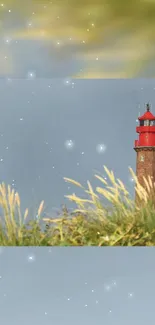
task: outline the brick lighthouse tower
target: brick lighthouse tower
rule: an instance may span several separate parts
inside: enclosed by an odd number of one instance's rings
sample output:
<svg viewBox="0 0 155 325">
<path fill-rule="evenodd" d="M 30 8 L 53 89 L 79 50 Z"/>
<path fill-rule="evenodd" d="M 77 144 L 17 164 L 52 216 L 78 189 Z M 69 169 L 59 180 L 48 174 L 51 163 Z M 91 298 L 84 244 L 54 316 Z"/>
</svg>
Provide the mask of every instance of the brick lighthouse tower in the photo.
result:
<svg viewBox="0 0 155 325">
<path fill-rule="evenodd" d="M 139 136 L 138 140 L 135 140 L 135 145 L 134 150 L 135 150 L 137 154 L 136 171 L 136 175 L 140 184 L 145 188 L 146 188 L 145 181 L 144 183 L 143 175 L 148 181 L 148 176 L 150 176 L 151 177 L 153 182 L 155 182 L 155 117 L 150 111 L 150 107 L 148 103 L 146 106 L 146 112 L 142 116 L 138 118 L 139 122 L 139 126 L 136 127 L 136 131 L 139 135 Z"/>
</svg>

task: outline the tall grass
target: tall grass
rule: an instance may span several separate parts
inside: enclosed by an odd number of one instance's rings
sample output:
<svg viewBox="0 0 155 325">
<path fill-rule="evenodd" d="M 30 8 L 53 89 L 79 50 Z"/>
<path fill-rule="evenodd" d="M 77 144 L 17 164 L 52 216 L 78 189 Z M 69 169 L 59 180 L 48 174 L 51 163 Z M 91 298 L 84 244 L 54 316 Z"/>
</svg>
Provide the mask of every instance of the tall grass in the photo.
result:
<svg viewBox="0 0 155 325">
<path fill-rule="evenodd" d="M 81 198 L 73 194 L 65 197 L 76 204 L 76 208 L 73 212 L 69 213 L 66 207 L 63 208 L 59 218 L 42 218 L 44 209 L 44 201 L 41 202 L 37 214 L 38 218 L 28 221 L 29 212 L 27 208 L 24 214 L 21 213 L 21 206 L 19 194 L 13 190 L 10 186 L 6 187 L 4 183 L 0 185 L 0 207 L 2 210 L 2 215 L 0 219 L 0 246 L 94 246 L 155 246 L 155 184 L 150 177 L 144 179 L 145 187 L 142 187 L 138 181 L 136 176 L 131 168 L 129 168 L 135 183 L 136 202 L 131 197 L 121 180 L 115 178 L 114 173 L 105 166 L 103 167 L 108 177 L 108 181 L 98 175 L 94 175 L 101 183 L 102 187 L 96 187 L 95 192 L 89 181 L 87 182 L 88 188 L 86 189 L 79 183 L 71 179 L 65 178 L 65 180 L 82 189 L 87 195 L 86 199 Z M 103 204 L 103 199 L 107 201 L 108 205 Z"/>
</svg>

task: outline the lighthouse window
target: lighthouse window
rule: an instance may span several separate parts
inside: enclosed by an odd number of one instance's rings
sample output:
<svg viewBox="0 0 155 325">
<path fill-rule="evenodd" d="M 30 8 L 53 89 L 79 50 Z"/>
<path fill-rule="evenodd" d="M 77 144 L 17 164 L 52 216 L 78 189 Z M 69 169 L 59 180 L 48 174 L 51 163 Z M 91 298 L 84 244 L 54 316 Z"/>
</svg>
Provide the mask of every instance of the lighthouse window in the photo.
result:
<svg viewBox="0 0 155 325">
<path fill-rule="evenodd" d="M 144 126 L 149 126 L 149 120 L 145 120 L 144 122 Z"/>
<path fill-rule="evenodd" d="M 155 126 L 155 120 L 151 120 L 153 121 L 150 121 L 150 126 Z"/>
<path fill-rule="evenodd" d="M 144 121 L 140 121 L 140 126 L 144 126 Z"/>
</svg>

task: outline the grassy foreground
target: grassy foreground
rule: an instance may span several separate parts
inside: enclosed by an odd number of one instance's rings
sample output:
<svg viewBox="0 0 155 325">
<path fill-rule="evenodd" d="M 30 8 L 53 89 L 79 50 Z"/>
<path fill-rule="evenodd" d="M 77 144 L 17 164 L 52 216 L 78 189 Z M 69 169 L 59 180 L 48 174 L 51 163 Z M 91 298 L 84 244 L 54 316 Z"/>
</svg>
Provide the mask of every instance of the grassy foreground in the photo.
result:
<svg viewBox="0 0 155 325">
<path fill-rule="evenodd" d="M 76 203 L 77 209 L 70 213 L 64 208 L 59 218 L 51 219 L 42 217 L 44 208 L 44 201 L 42 201 L 38 209 L 38 216 L 37 220 L 28 221 L 29 212 L 27 208 L 25 214 L 21 216 L 20 202 L 20 198 L 18 193 L 12 190 L 10 186 L 6 187 L 4 183 L 0 185 L 0 207 L 3 211 L 3 215 L 0 218 L 0 246 L 155 246 L 155 205 L 152 198 L 155 192 L 155 183 L 152 182 L 151 178 L 145 179 L 146 189 L 142 188 L 138 182 L 133 170 L 129 168 L 135 183 L 135 190 L 141 203 L 137 204 L 131 199 L 129 194 L 124 185 L 119 179 L 115 179 L 113 172 L 108 170 L 104 165 L 104 168 L 109 180 L 108 183 L 105 179 L 98 175 L 94 175 L 101 183 L 103 187 L 97 187 L 94 193 L 91 184 L 87 181 L 88 187 L 86 191 L 82 185 L 75 181 L 67 178 L 65 180 L 83 189 L 88 196 L 88 199 L 81 199 L 74 194 L 66 197 L 71 201 Z M 104 197 L 109 203 L 109 207 L 105 207 L 102 202 Z"/>
</svg>

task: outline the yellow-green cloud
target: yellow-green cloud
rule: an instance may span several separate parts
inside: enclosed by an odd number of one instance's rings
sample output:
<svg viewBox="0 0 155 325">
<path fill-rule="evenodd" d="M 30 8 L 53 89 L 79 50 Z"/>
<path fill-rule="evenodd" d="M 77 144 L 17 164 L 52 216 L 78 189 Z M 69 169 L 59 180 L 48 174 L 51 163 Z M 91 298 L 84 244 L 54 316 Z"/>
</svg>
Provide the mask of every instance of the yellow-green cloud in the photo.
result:
<svg viewBox="0 0 155 325">
<path fill-rule="evenodd" d="M 154 45 L 155 37 L 154 29 L 155 25 L 155 0 L 125 0 L 88 0 L 52 0 L 45 0 L 44 5 L 41 0 L 31 0 L 31 3 L 25 1 L 23 6 L 21 6 L 21 1 L 6 0 L 5 5 L 12 7 L 14 11 L 21 15 L 24 18 L 31 24 L 13 31 L 13 37 L 25 39 L 42 39 L 51 41 L 51 44 L 59 42 L 59 45 L 62 45 L 61 50 L 63 56 L 63 47 L 67 46 L 69 38 L 72 40 L 72 46 L 76 45 L 76 51 L 73 52 L 75 56 L 86 61 L 86 73 L 82 74 L 93 78 L 98 75 L 105 76 L 119 76 L 134 77 L 144 70 L 150 59 L 154 64 L 155 49 Z M 105 65 L 107 59 L 113 62 L 117 60 L 122 61 L 122 71 L 105 71 Z M 95 57 L 99 57 L 100 73 L 98 68 L 93 61 Z"/>
</svg>

